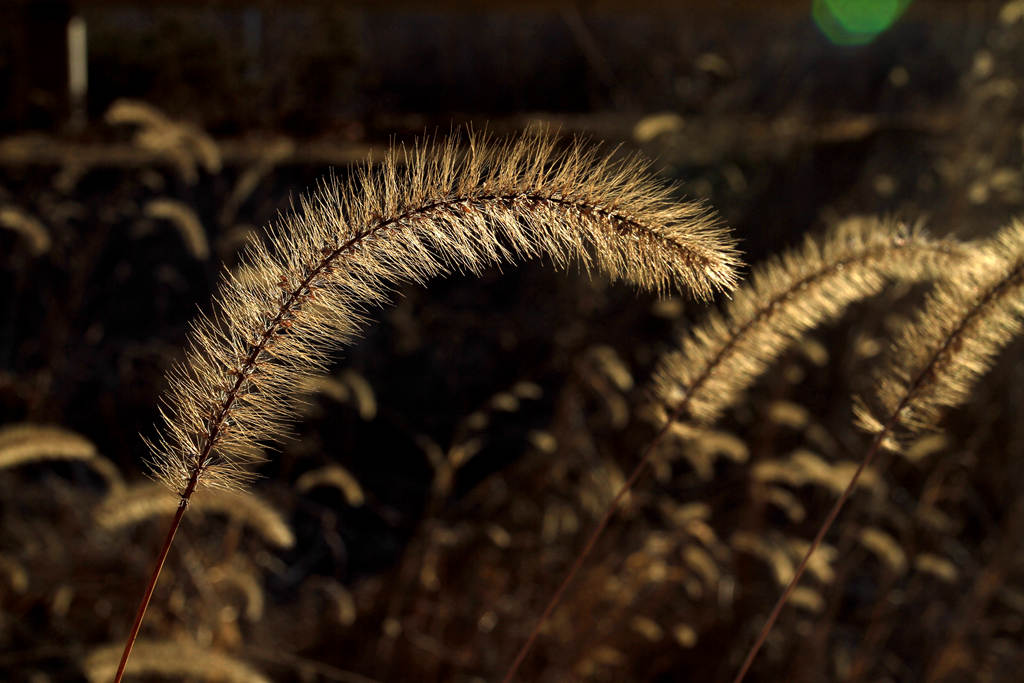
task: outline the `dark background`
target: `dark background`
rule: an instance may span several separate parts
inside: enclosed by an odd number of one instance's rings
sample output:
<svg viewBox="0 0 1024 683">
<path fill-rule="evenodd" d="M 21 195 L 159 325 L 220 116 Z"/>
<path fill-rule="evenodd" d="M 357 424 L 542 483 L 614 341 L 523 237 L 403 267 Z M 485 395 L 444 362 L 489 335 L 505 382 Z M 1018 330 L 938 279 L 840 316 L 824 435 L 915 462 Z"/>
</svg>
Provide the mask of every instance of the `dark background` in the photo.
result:
<svg viewBox="0 0 1024 683">
<path fill-rule="evenodd" d="M 852 214 L 893 215 L 963 239 L 987 235 L 1016 215 L 1024 202 L 1022 94 L 1024 2 L 915 1 L 891 27 L 861 45 L 837 45 L 818 28 L 811 2 L 117 2 L 5 2 L 0 7 L 0 328 L 0 423 L 56 424 L 89 439 L 130 484 L 144 479 L 144 435 L 152 435 L 165 369 L 181 355 L 188 322 L 207 303 L 223 265 L 232 266 L 243 240 L 332 168 L 338 173 L 388 144 L 465 126 L 510 135 L 536 122 L 646 154 L 684 197 L 707 199 L 733 229 L 751 265 Z M 187 517 L 143 630 L 144 637 L 238 658 L 274 680 L 490 681 L 500 678 L 595 521 L 649 438 L 647 379 L 657 359 L 706 309 L 682 298 L 663 301 L 544 263 L 404 289 L 333 370 L 346 400 L 319 392 L 252 490 L 280 512 L 297 537 L 292 549 L 275 549 L 246 527 L 216 514 Z M 793 556 L 793 539 L 809 539 L 833 497 L 821 486 L 787 488 L 805 510 L 800 520 L 765 502 L 752 467 L 809 448 L 831 463 L 857 460 L 869 441 L 851 425 L 850 394 L 862 390 L 891 332 L 921 299 L 914 288 L 863 304 L 786 355 L 720 426 L 746 445 L 747 459 L 679 457 L 643 479 L 522 670 L 521 680 L 729 680 L 780 589 L 777 556 Z M 1014 344 L 967 407 L 949 417 L 947 440 L 927 459 L 885 461 L 886 490 L 857 496 L 832 535 L 834 577 L 803 582 L 821 600 L 788 608 L 749 680 L 1017 680 L 1023 659 L 1024 561 L 1019 543 L 1020 345 Z M 17 681 L 81 681 L 89 652 L 124 638 L 165 525 L 159 518 L 109 530 L 95 520 L 108 488 L 91 465 L 57 459 L 0 470 L 0 676 Z M 83 97 L 68 96 L 67 21 L 74 15 L 86 25 L 88 88 Z M 358 479 L 367 500 L 357 507 L 329 486 L 301 490 L 300 475 L 334 462 Z M 892 570 L 856 542 L 862 528 L 883 529 L 903 547 L 908 567 Z M 259 615 L 244 612 L 256 598 L 215 578 L 242 574 L 264 603 Z M 146 103 L 143 119 L 116 120 L 125 99 Z M 161 219 L 152 202 L 170 200 L 192 218 Z M 459 462 L 449 487 L 430 453 Z M 188 247 L 188 220 L 198 225 L 208 253 Z M 928 572 L 929 558 L 941 558 L 956 573 Z M 713 571 L 695 559 L 694 545 L 712 559 Z M 750 551 L 751 534 L 767 551 Z"/>
</svg>

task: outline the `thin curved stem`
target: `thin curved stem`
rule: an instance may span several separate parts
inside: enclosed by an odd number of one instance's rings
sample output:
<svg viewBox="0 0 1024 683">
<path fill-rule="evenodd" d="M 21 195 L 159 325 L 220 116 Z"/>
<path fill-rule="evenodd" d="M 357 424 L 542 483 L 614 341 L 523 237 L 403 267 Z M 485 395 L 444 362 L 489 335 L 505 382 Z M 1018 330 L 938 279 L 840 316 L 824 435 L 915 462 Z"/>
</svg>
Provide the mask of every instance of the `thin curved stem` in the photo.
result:
<svg viewBox="0 0 1024 683">
<path fill-rule="evenodd" d="M 538 636 L 541 628 L 557 606 L 566 590 L 595 546 L 598 539 L 616 512 L 620 503 L 631 490 L 648 465 L 655 448 L 687 409 L 694 396 L 745 335 L 759 323 L 770 317 L 778 307 L 787 301 L 804 287 L 841 269 L 849 264 L 883 255 L 893 248 L 889 244 L 877 247 L 869 248 L 855 254 L 828 264 L 800 278 L 778 293 L 756 313 L 733 330 L 728 340 L 706 364 L 700 375 L 690 383 L 683 398 L 678 403 L 663 427 L 646 448 L 630 476 L 609 505 L 567 574 L 546 606 L 541 616 L 503 678 L 503 683 L 510 683 Z M 807 562 L 808 556 L 801 565 L 801 574 Z"/>
<path fill-rule="evenodd" d="M 656 447 L 667 434 L 678 418 L 682 406 L 666 420 L 665 424 L 647 446 L 629 477 L 606 508 L 604 514 L 588 538 L 584 546 L 556 591 L 550 599 L 523 646 L 519 650 L 515 659 L 503 678 L 501 683 L 510 683 L 529 652 L 540 633 L 541 628 L 554 611 L 569 586 L 596 545 L 599 538 L 617 511 L 620 503 L 632 489 L 648 465 Z"/>
<path fill-rule="evenodd" d="M 145 615 L 175 536 L 191 497 L 195 490 L 198 479 L 199 471 L 197 470 L 181 497 L 178 507 L 162 546 L 154 569 L 146 588 L 129 635 L 114 679 L 114 683 L 120 683 L 123 677 L 127 663 L 139 633 Z"/>
<path fill-rule="evenodd" d="M 830 510 L 808 549 L 801 560 L 786 588 L 775 604 L 768 618 L 735 678 L 733 683 L 741 683 L 745 677 L 785 605 L 796 588 L 809 563 L 811 557 L 821 544 L 825 536 L 834 523 L 839 513 L 852 494 L 863 471 L 870 466 L 880 449 L 881 445 L 889 430 L 887 429 L 878 435 L 851 478 L 847 486 Z"/>
<path fill-rule="evenodd" d="M 905 410 L 928 384 L 935 381 L 937 370 L 948 357 L 950 350 L 972 321 L 981 315 L 986 306 L 1007 288 L 1015 278 L 1024 273 L 1024 266 L 1019 266 L 990 289 L 975 303 L 973 307 L 946 336 L 943 342 L 909 384 L 902 398 L 878 434 L 856 470 L 846 488 L 834 504 L 823 522 L 786 588 L 779 598 L 746 658 L 733 683 L 741 683 L 779 616 L 782 609 L 795 589 L 809 562 L 811 555 L 815 552 L 834 523 L 840 511 L 850 497 L 862 473 L 873 461 L 885 440 L 892 434 Z"/>
</svg>

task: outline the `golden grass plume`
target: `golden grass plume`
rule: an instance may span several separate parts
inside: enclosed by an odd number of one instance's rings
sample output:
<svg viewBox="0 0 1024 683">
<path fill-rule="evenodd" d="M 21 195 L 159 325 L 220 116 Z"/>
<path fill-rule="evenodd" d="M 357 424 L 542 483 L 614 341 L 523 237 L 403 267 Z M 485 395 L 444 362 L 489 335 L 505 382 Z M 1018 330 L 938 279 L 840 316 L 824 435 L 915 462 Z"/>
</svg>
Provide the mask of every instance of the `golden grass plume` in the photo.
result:
<svg viewBox="0 0 1024 683">
<path fill-rule="evenodd" d="M 371 420 L 375 418 L 377 413 L 377 405 L 375 393 L 369 382 L 359 373 L 346 369 L 336 377 L 326 376 L 311 377 L 304 380 L 302 389 L 310 393 L 320 393 L 338 402 L 351 404 L 363 420 Z"/>
<path fill-rule="evenodd" d="M 198 179 L 197 167 L 201 165 L 208 173 L 218 173 L 222 166 L 222 157 L 218 146 L 211 137 L 194 125 L 185 122 L 175 121 L 153 106 L 141 101 L 126 99 L 117 99 L 105 113 L 106 123 L 113 125 L 130 125 L 136 127 L 133 141 L 136 146 L 164 157 L 176 166 L 182 178 L 189 184 L 194 184 Z"/>
<path fill-rule="evenodd" d="M 240 175 L 227 199 L 223 203 L 219 216 L 220 225 L 227 226 L 234 222 L 239 209 L 256 189 L 261 181 L 274 169 L 276 165 L 286 160 L 294 154 L 296 147 L 295 143 L 289 138 L 280 137 L 269 142 L 256 162 L 249 167 Z"/>
<path fill-rule="evenodd" d="M 303 474 L 297 479 L 296 486 L 299 491 L 305 492 L 319 486 L 327 486 L 335 488 L 342 492 L 348 504 L 353 507 L 361 507 L 365 501 L 365 495 L 361 486 L 356 478 L 346 469 L 338 465 L 332 464 Z"/>
<path fill-rule="evenodd" d="M 670 188 L 652 179 L 639 160 L 600 156 L 593 148 L 576 142 L 562 148 L 552 137 L 536 132 L 504 143 L 471 133 L 462 147 L 456 137 L 391 151 L 378 167 L 360 167 L 346 182 L 328 182 L 247 249 L 243 258 L 244 280 L 226 274 L 215 297 L 214 311 L 193 323 L 186 359 L 171 371 L 161 436 L 151 445 L 155 476 L 185 498 L 200 483 L 230 489 L 247 480 L 256 456 L 254 446 L 278 438 L 294 411 L 294 396 L 303 378 L 323 373 L 333 350 L 353 339 L 369 307 L 384 302 L 395 286 L 453 272 L 477 272 L 489 265 L 543 255 L 561 267 L 573 262 L 658 292 L 681 287 L 703 298 L 734 286 L 737 255 L 730 237 L 704 205 L 676 201 Z"/>
<path fill-rule="evenodd" d="M 16 423 L 0 427 L 0 469 L 49 460 L 71 460 L 80 461 L 90 466 L 106 481 L 111 490 L 120 490 L 123 486 L 123 480 L 117 467 L 110 461 L 102 456 L 92 442 L 80 434 L 57 426 L 32 423 Z"/>
<path fill-rule="evenodd" d="M 39 220 L 26 212 L 14 206 L 0 206 L 0 227 L 11 230 L 23 236 L 27 242 L 32 255 L 37 256 L 44 254 L 50 249 L 52 241 L 48 230 Z"/>
<path fill-rule="evenodd" d="M 757 267 L 746 284 L 738 290 L 723 311 L 712 313 L 706 321 L 687 335 L 680 348 L 663 356 L 655 375 L 656 393 L 669 411 L 678 411 L 706 424 L 714 421 L 727 407 L 737 402 L 744 391 L 785 349 L 807 331 L 841 314 L 854 301 L 878 294 L 890 280 L 917 280 L 933 277 L 963 258 L 963 248 L 955 241 L 930 239 L 921 229 L 874 218 L 852 218 L 840 224 L 822 239 L 807 236 L 803 245 Z"/>
<path fill-rule="evenodd" d="M 264 613 L 265 601 L 262 582 L 261 578 L 253 566 L 236 559 L 210 568 L 206 573 L 206 578 L 214 585 L 224 585 L 234 588 L 244 600 L 244 606 L 242 612 L 249 621 L 257 621 L 261 619 Z"/>
<path fill-rule="evenodd" d="M 888 437 L 898 427 L 914 432 L 934 427 L 945 410 L 965 402 L 978 379 L 988 371 L 996 354 L 1021 332 L 1024 299 L 1024 223 L 1015 220 L 989 240 L 978 245 L 972 258 L 936 285 L 913 323 L 903 328 L 877 376 L 875 405 L 869 408 L 866 400 L 858 398 L 857 413 L 860 424 L 871 432 Z M 886 446 L 897 448 L 896 440 L 885 438 Z"/>
</svg>

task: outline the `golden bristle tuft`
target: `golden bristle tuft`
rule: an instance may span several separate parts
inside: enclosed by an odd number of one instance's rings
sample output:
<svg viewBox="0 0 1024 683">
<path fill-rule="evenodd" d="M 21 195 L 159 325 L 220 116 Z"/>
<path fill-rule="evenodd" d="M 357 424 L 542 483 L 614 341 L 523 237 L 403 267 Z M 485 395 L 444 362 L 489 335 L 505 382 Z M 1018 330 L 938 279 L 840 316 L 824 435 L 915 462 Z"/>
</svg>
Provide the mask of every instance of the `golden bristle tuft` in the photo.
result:
<svg viewBox="0 0 1024 683">
<path fill-rule="evenodd" d="M 919 228 L 909 228 L 889 220 L 856 218 L 845 221 L 823 239 L 808 237 L 802 246 L 772 259 L 754 270 L 748 283 L 736 291 L 723 311 L 712 313 L 706 321 L 687 335 L 680 348 L 663 356 L 655 376 L 656 392 L 668 411 L 690 416 L 702 423 L 711 423 L 728 407 L 735 404 L 747 388 L 787 348 L 809 330 L 840 315 L 852 302 L 878 294 L 889 280 L 917 280 L 931 278 L 964 258 L 964 248 L 954 241 L 929 239 Z"/>
<path fill-rule="evenodd" d="M 392 151 L 379 166 L 362 166 L 346 182 L 328 182 L 258 240 L 251 241 L 241 262 L 245 278 L 226 274 L 215 297 L 213 313 L 193 323 L 186 360 L 172 370 L 164 405 L 165 429 L 152 447 L 154 475 L 186 499 L 198 484 L 232 489 L 246 480 L 263 444 L 279 438 L 293 412 L 294 398 L 304 378 L 325 372 L 332 350 L 354 339 L 368 309 L 385 301 L 397 285 L 452 272 L 479 272 L 487 266 L 543 255 L 560 267 L 574 262 L 659 293 L 682 288 L 704 298 L 734 287 L 738 255 L 725 229 L 703 204 L 676 201 L 670 188 L 652 178 L 637 158 L 600 157 L 594 149 L 575 141 L 562 148 L 551 136 L 535 133 L 505 143 L 472 133 L 461 147 L 456 137 Z"/>
<path fill-rule="evenodd" d="M 961 404 L 968 398 L 977 380 L 989 370 L 996 355 L 1021 331 L 1024 303 L 1024 222 L 1014 221 L 989 240 L 980 244 L 970 260 L 937 284 L 915 321 L 902 330 L 877 377 L 874 407 L 869 408 L 866 400 L 858 399 L 857 414 L 862 427 L 886 438 L 885 446 L 899 448 L 895 440 L 889 438 L 898 426 L 911 433 L 934 427 L 945 410 Z"/>
</svg>

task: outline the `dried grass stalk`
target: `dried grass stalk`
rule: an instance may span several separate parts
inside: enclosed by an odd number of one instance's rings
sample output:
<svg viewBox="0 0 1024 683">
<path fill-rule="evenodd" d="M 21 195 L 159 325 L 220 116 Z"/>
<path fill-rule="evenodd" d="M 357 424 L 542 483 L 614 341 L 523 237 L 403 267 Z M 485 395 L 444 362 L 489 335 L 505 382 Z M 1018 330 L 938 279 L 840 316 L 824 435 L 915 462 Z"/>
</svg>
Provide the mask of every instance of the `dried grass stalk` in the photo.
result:
<svg viewBox="0 0 1024 683">
<path fill-rule="evenodd" d="M 298 478 L 296 486 L 299 491 L 305 492 L 319 486 L 328 486 L 336 488 L 342 492 L 348 504 L 353 507 L 361 507 L 365 501 L 365 495 L 357 479 L 346 469 L 338 465 L 330 465 L 305 473 Z"/>
<path fill-rule="evenodd" d="M 123 480 L 117 468 L 112 462 L 100 455 L 95 445 L 80 434 L 56 426 L 28 423 L 19 423 L 0 427 L 0 469 L 51 460 L 74 460 L 81 461 L 93 468 L 107 483 L 112 491 L 120 490 L 123 486 Z"/>
<path fill-rule="evenodd" d="M 295 142 L 288 138 L 276 138 L 268 143 L 255 163 L 250 166 L 240 175 L 233 188 L 231 193 L 222 205 L 219 217 L 221 225 L 226 226 L 231 225 L 234 221 L 239 209 L 253 193 L 265 177 L 279 164 L 286 160 L 294 154 L 296 147 Z"/>
<path fill-rule="evenodd" d="M 934 427 L 944 411 L 967 400 L 976 381 L 990 368 L 995 355 L 1021 331 L 1024 306 L 1024 225 L 1016 220 L 991 239 L 974 247 L 970 260 L 960 264 L 938 283 L 915 321 L 903 329 L 878 376 L 874 410 L 862 398 L 857 401 L 856 411 L 859 423 L 876 437 L 818 530 L 805 557 L 773 609 L 733 682 L 741 682 L 808 564 L 810 553 L 821 543 L 864 472 L 868 470 L 881 448 L 899 450 L 898 429 L 910 433 Z M 915 568 L 954 582 L 956 568 L 946 561 L 921 563 L 921 555 L 915 561 Z"/>
<path fill-rule="evenodd" d="M 902 575 L 906 570 L 908 564 L 906 555 L 898 541 L 885 531 L 875 527 L 868 527 L 860 532 L 858 538 L 861 544 L 879 558 L 889 569 L 897 575 Z"/>
<path fill-rule="evenodd" d="M 159 110 L 144 102 L 127 99 L 119 99 L 114 102 L 105 114 L 106 123 L 113 125 L 133 125 L 137 127 L 133 141 L 136 146 L 163 156 L 176 166 L 182 178 L 189 184 L 194 184 L 198 179 L 198 165 L 210 173 L 218 173 L 222 165 L 221 153 L 215 142 L 204 132 L 192 124 L 172 120 Z"/>
<path fill-rule="evenodd" d="M 856 218 L 842 222 L 822 240 L 808 237 L 802 247 L 786 253 L 760 266 L 721 313 L 713 313 L 705 323 L 688 334 L 679 349 L 664 355 L 655 374 L 655 392 L 661 404 L 654 412 L 662 427 L 604 513 L 503 679 L 510 681 L 530 649 L 538 633 L 615 512 L 665 439 L 682 431 L 673 423 L 689 416 L 699 425 L 711 425 L 790 346 L 809 330 L 840 315 L 852 302 L 877 294 L 892 280 L 911 281 L 936 277 L 964 259 L 967 251 L 955 241 L 929 239 L 918 227 L 907 227 L 888 220 Z M 822 543 L 819 537 L 806 557 L 787 577 L 795 580 L 807 568 L 813 549 Z M 736 680 L 741 681 L 766 634 L 766 630 L 752 649 Z M 793 581 L 770 618 L 767 629 L 796 585 Z M 748 549 L 760 549 L 752 540 L 740 535 L 740 542 Z M 832 470 L 816 472 L 820 481 L 832 481 Z M 788 575 L 776 564 L 777 578 Z M 836 506 L 850 494 L 844 490 Z"/>
<path fill-rule="evenodd" d="M 41 460 L 54 459 L 88 460 L 97 456 L 98 451 L 92 442 L 78 434 L 56 426 L 26 423 L 19 423 L 0 427 L 0 468 L 12 467 Z"/>
<path fill-rule="evenodd" d="M 254 622 L 259 621 L 263 615 L 265 603 L 262 581 L 261 577 L 252 565 L 235 560 L 212 568 L 207 573 L 207 577 L 212 584 L 216 585 L 225 584 L 236 589 L 244 599 L 244 614 L 247 620 Z"/>
<path fill-rule="evenodd" d="M 42 255 L 50 249 L 52 242 L 49 232 L 39 220 L 22 210 L 13 206 L 1 206 L 0 211 L 0 227 L 9 229 L 20 234 L 27 240 L 31 253 L 36 256 Z"/>
<path fill-rule="evenodd" d="M 397 285 L 452 272 L 478 272 L 487 266 L 544 255 L 561 267 L 573 262 L 658 292 L 680 287 L 705 298 L 734 286 L 738 256 L 726 231 L 703 204 L 675 202 L 670 188 L 651 179 L 637 158 L 618 160 L 575 142 L 561 150 L 554 139 L 540 133 L 501 143 L 471 133 L 463 149 L 454 138 L 390 152 L 380 166 L 358 168 L 346 183 L 329 182 L 247 248 L 241 260 L 241 277 L 225 274 L 214 300 L 214 311 L 193 323 L 186 359 L 171 371 L 162 410 L 163 428 L 151 447 L 153 475 L 178 495 L 180 500 L 127 640 L 114 681 L 120 682 L 164 563 L 189 500 L 200 485 L 232 491 L 248 481 L 266 443 L 282 437 L 305 379 L 325 372 L 332 350 L 352 340 L 369 308 L 384 303 Z"/>
</svg>

